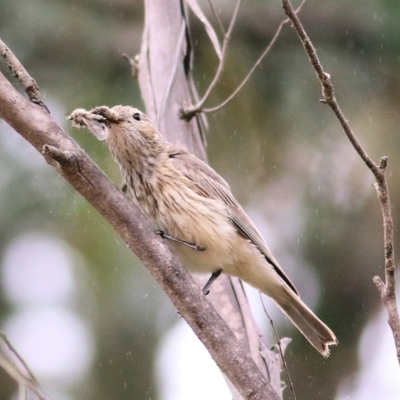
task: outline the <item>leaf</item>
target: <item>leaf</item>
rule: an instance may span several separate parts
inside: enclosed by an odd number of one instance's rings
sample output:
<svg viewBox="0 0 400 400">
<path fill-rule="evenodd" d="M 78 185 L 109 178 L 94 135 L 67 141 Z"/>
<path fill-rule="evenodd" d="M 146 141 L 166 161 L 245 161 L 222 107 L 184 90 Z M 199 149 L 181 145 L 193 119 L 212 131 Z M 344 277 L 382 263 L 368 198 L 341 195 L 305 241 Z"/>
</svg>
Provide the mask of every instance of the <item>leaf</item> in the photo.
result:
<svg viewBox="0 0 400 400">
<path fill-rule="evenodd" d="M 202 22 L 209 37 L 213 45 L 217 55 L 220 61 L 222 57 L 222 53 L 218 38 L 212 26 L 202 11 L 196 0 L 186 0 L 186 2 L 198 19 Z"/>
</svg>

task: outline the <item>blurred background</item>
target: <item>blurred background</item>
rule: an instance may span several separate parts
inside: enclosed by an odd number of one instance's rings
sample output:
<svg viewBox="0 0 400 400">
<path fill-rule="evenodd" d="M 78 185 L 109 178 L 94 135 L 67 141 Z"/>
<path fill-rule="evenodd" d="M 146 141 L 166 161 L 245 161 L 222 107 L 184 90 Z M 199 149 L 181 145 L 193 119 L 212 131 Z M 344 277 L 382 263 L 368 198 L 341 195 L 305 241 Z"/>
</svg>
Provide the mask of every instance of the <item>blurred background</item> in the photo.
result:
<svg viewBox="0 0 400 400">
<path fill-rule="evenodd" d="M 237 97 L 219 112 L 209 116 L 208 152 L 210 164 L 229 182 L 235 195 L 256 223 L 270 247 L 311 308 L 332 328 L 340 342 L 326 361 L 303 338 L 271 303 L 265 302 L 280 335 L 294 338 L 287 350 L 287 363 L 298 399 L 398 399 L 400 380 L 394 345 L 378 292 L 372 282 L 373 275 L 383 276 L 383 245 L 381 212 L 372 184 L 374 180 L 347 140 L 329 108 L 319 103 L 321 89 L 302 47 L 290 26 L 285 27 L 275 47 Z M 28 363 L 45 390 L 54 399 L 141 399 L 164 400 L 231 399 L 221 374 L 154 280 L 111 228 L 24 140 L 0 119 L 0 327 Z M 137 82 L 130 75 L 130 68 L 121 53 L 133 56 L 139 52 L 145 10 L 141 1 L 105 0 L 0 0 L 0 34 L 38 83 L 54 118 L 77 140 L 114 182 L 120 184 L 119 173 L 105 146 L 86 132 L 72 129 L 65 117 L 76 108 L 123 104 L 143 107 Z M 309 0 L 299 14 L 324 66 L 331 75 L 341 107 L 365 149 L 377 162 L 383 154 L 389 157 L 388 174 L 396 232 L 400 232 L 400 131 L 399 92 L 400 80 L 400 3 L 384 0 L 323 1 Z M 243 2 L 229 48 L 225 73 L 206 106 L 215 106 L 233 91 L 266 46 L 284 15 L 279 0 L 257 1 Z M 196 85 L 203 94 L 216 69 L 216 57 L 202 26 L 192 17 Z M 267 345 L 276 343 L 257 294 L 250 288 L 248 292 Z M 16 384 L 0 368 L 0 400 L 16 399 Z M 226 27 L 234 6 L 230 1 L 213 0 Z M 199 4 L 214 24 L 207 0 Z M 1 61 L 0 69 L 20 89 Z"/>
</svg>

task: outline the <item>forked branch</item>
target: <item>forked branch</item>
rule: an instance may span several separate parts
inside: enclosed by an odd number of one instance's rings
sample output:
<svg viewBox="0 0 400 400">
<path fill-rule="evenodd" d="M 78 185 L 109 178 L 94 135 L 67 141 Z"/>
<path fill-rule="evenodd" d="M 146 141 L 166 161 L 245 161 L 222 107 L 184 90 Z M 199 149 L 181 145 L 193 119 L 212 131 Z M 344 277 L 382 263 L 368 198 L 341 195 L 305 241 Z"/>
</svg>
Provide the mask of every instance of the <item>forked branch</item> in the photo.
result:
<svg viewBox="0 0 400 400">
<path fill-rule="evenodd" d="M 36 395 L 39 400 L 50 400 L 43 392 L 39 384 L 27 364 L 14 347 L 3 332 L 0 331 L 0 366 L 18 385 L 20 393 L 24 392 L 26 395 L 29 390 Z"/>
<path fill-rule="evenodd" d="M 44 108 L 48 112 L 50 112 L 42 100 L 38 85 L 37 85 L 36 81 L 32 78 L 18 59 L 2 40 L 0 38 L 0 54 L 4 58 L 9 69 L 16 78 L 17 78 L 27 94 L 29 98 L 32 102 L 37 104 Z"/>
<path fill-rule="evenodd" d="M 396 348 L 397 356 L 400 365 L 400 320 L 396 302 L 395 283 L 395 275 L 394 242 L 393 223 L 388 186 L 386 176 L 387 163 L 388 161 L 387 157 L 382 157 L 378 166 L 367 153 L 357 139 L 348 122 L 340 108 L 334 93 L 334 88 L 329 74 L 323 68 L 316 51 L 301 22 L 293 8 L 290 0 L 282 0 L 283 7 L 301 41 L 303 46 L 320 81 L 322 88 L 322 97 L 321 102 L 328 105 L 333 111 L 354 148 L 374 175 L 376 180 L 375 186 L 382 211 L 383 221 L 385 256 L 385 283 L 377 275 L 372 279 L 380 292 L 382 300 L 388 313 L 388 321 L 392 331 Z"/>
<path fill-rule="evenodd" d="M 195 106 L 185 107 L 181 108 L 181 118 L 189 120 L 199 113 L 207 99 L 217 83 L 223 71 L 226 59 L 226 54 L 229 41 L 234 27 L 236 22 L 241 0 L 237 0 L 236 4 L 231 20 L 228 30 L 224 36 L 222 48 L 222 52 L 219 64 L 215 75 L 213 79 L 202 98 L 198 102 Z"/>
<path fill-rule="evenodd" d="M 17 92 L 0 72 L 0 116 L 38 150 L 46 159 L 82 196 L 86 198 L 113 227 L 126 243 L 128 247 L 138 256 L 171 300 L 177 310 L 185 319 L 213 357 L 222 371 L 246 400 L 278 400 L 279 396 L 262 374 L 244 346 L 240 344 L 224 321 L 195 284 L 193 279 L 167 247 L 159 236 L 154 233 L 154 228 L 138 208 L 114 185 L 106 177 L 86 154 L 56 123 L 46 111 L 28 101 Z"/>
<path fill-rule="evenodd" d="M 264 51 L 259 57 L 243 80 L 235 90 L 222 102 L 217 106 L 206 108 L 203 107 L 216 83 L 217 83 L 223 70 L 223 65 L 227 46 L 230 36 L 230 31 L 225 36 L 225 38 L 222 53 L 222 58 L 220 61 L 219 67 L 213 80 L 203 97 L 197 104 L 181 108 L 181 117 L 189 120 L 195 115 L 201 112 L 206 113 L 210 113 L 218 111 L 231 101 L 234 98 L 250 79 L 256 69 L 271 50 L 278 38 L 284 25 L 288 23 L 291 19 L 287 18 L 280 23 L 274 35 Z M 306 0 L 302 0 L 301 4 L 298 7 L 295 12 L 296 14 L 300 11 Z M 232 18 L 230 29 L 231 29 L 234 19 Z"/>
</svg>

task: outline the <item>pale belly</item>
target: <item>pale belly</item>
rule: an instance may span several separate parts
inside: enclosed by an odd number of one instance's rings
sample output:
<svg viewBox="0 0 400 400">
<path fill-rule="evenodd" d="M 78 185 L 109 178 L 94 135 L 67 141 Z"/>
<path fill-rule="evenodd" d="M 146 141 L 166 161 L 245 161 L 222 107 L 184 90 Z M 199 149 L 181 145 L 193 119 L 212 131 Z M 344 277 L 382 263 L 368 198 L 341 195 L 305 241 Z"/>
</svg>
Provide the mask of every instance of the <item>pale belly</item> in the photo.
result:
<svg viewBox="0 0 400 400">
<path fill-rule="evenodd" d="M 168 200 L 168 204 L 158 202 L 158 213 L 152 219 L 157 228 L 173 238 L 190 243 L 206 250 L 197 251 L 190 247 L 172 240 L 166 239 L 168 245 L 188 270 L 195 272 L 211 273 L 219 269 L 226 269 L 231 264 L 237 262 L 235 254 L 238 249 L 237 242 L 246 240 L 239 233 L 229 218 L 229 212 L 224 202 L 218 199 L 205 198 L 192 193 L 194 192 L 182 193 L 163 193 Z M 191 207 L 192 203 L 196 206 Z"/>
<path fill-rule="evenodd" d="M 209 247 L 205 247 L 205 251 L 197 251 L 187 246 L 167 240 L 168 245 L 171 249 L 178 257 L 182 263 L 189 271 L 197 273 L 206 273 L 210 274 L 220 269 L 225 273 L 239 278 L 273 298 L 278 299 L 283 303 L 287 301 L 287 291 L 281 289 L 286 286 L 270 264 L 266 260 L 264 256 L 252 243 L 237 232 L 231 232 L 230 238 L 221 237 L 219 241 L 213 242 L 209 242 Z M 232 224 L 232 229 L 236 229 Z"/>
<path fill-rule="evenodd" d="M 164 239 L 173 253 L 177 255 L 184 266 L 190 271 L 198 273 L 212 273 L 220 269 L 225 273 L 238 277 L 272 297 L 277 297 L 282 288 L 283 282 L 273 268 L 266 260 L 260 250 L 241 234 L 229 218 L 229 212 L 223 201 L 200 197 L 196 198 L 195 207 L 188 208 L 187 198 L 175 193 L 173 198 L 169 198 L 168 205 L 158 202 L 158 213 L 153 213 L 148 209 L 142 207 L 143 211 L 152 219 L 155 227 L 173 238 L 204 248 L 204 251 L 197 251 L 190 247 L 169 239 Z M 164 193 L 167 197 L 169 193 Z"/>
<path fill-rule="evenodd" d="M 236 228 L 229 219 L 228 215 L 224 208 L 215 212 L 210 213 L 208 208 L 205 212 L 200 208 L 194 216 L 175 216 L 173 219 L 173 224 L 170 222 L 159 228 L 169 235 L 175 238 L 197 246 L 204 251 L 198 251 L 184 244 L 179 243 L 166 239 L 166 242 L 171 249 L 178 257 L 184 266 L 189 270 L 195 272 L 211 273 L 219 269 L 226 269 L 231 264 L 235 262 L 237 258 L 235 253 L 238 249 L 237 240 L 246 240 L 240 236 Z"/>
</svg>

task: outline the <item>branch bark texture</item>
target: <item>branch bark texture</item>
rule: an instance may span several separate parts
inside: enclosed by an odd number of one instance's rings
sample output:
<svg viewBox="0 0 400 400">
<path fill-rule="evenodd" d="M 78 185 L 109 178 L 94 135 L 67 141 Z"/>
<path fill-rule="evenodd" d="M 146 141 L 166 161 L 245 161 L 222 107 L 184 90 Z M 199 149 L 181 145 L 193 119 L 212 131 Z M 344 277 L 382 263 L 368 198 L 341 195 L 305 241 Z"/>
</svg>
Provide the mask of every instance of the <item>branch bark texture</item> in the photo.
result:
<svg viewBox="0 0 400 400">
<path fill-rule="evenodd" d="M 400 365 L 400 319 L 396 301 L 395 282 L 394 236 L 391 208 L 388 185 L 386 177 L 386 172 L 388 160 L 387 157 L 382 157 L 378 165 L 372 160 L 356 137 L 342 111 L 335 97 L 333 85 L 330 76 L 324 69 L 317 55 L 316 50 L 306 32 L 299 18 L 294 10 L 290 0 L 282 0 L 283 7 L 287 15 L 291 21 L 298 36 L 321 83 L 323 97 L 321 102 L 327 104 L 332 110 L 336 116 L 349 140 L 356 151 L 374 175 L 376 180 L 375 186 L 382 211 L 383 222 L 385 257 L 385 283 L 377 275 L 372 279 L 380 292 L 383 303 L 387 311 L 389 324 L 393 334 L 398 361 Z"/>
<path fill-rule="evenodd" d="M 174 305 L 207 348 L 218 365 L 239 390 L 245 399 L 279 399 L 270 384 L 265 380 L 254 362 L 237 340 L 207 299 L 202 294 L 190 275 L 181 265 L 158 236 L 153 231 L 152 227 L 137 207 L 113 184 L 106 177 L 80 147 L 61 129 L 44 109 L 28 101 L 17 92 L 4 76 L 0 73 L 0 116 L 37 149 L 56 170 L 83 196 L 89 201 L 114 228 L 130 248 L 138 256 L 170 298 Z"/>
<path fill-rule="evenodd" d="M 190 96 L 197 97 L 196 88 L 190 87 L 191 75 L 191 66 L 193 57 L 187 18 L 187 14 L 176 0 L 167 0 L 162 3 L 152 0 L 145 0 L 145 23 L 140 56 L 138 79 L 147 114 L 155 121 L 157 120 L 160 131 L 170 142 L 177 144 L 183 144 L 193 153 L 205 161 L 204 135 L 200 128 L 207 125 L 205 120 L 202 125 L 199 120 L 205 116 L 197 115 L 191 119 L 180 119 L 179 112 L 183 101 L 191 103 Z M 267 348 L 262 342 L 261 336 L 255 323 L 243 289 L 237 278 L 222 275 L 214 284 L 209 299 L 243 346 L 248 350 L 265 377 L 273 377 L 270 381 L 273 385 L 276 392 L 282 395 L 282 386 L 280 381 L 281 363 L 276 359 L 277 354 Z M 231 385 L 232 394 L 235 400 L 242 399 Z M 236 5 L 235 15 L 239 5 L 239 1 Z"/>
</svg>

